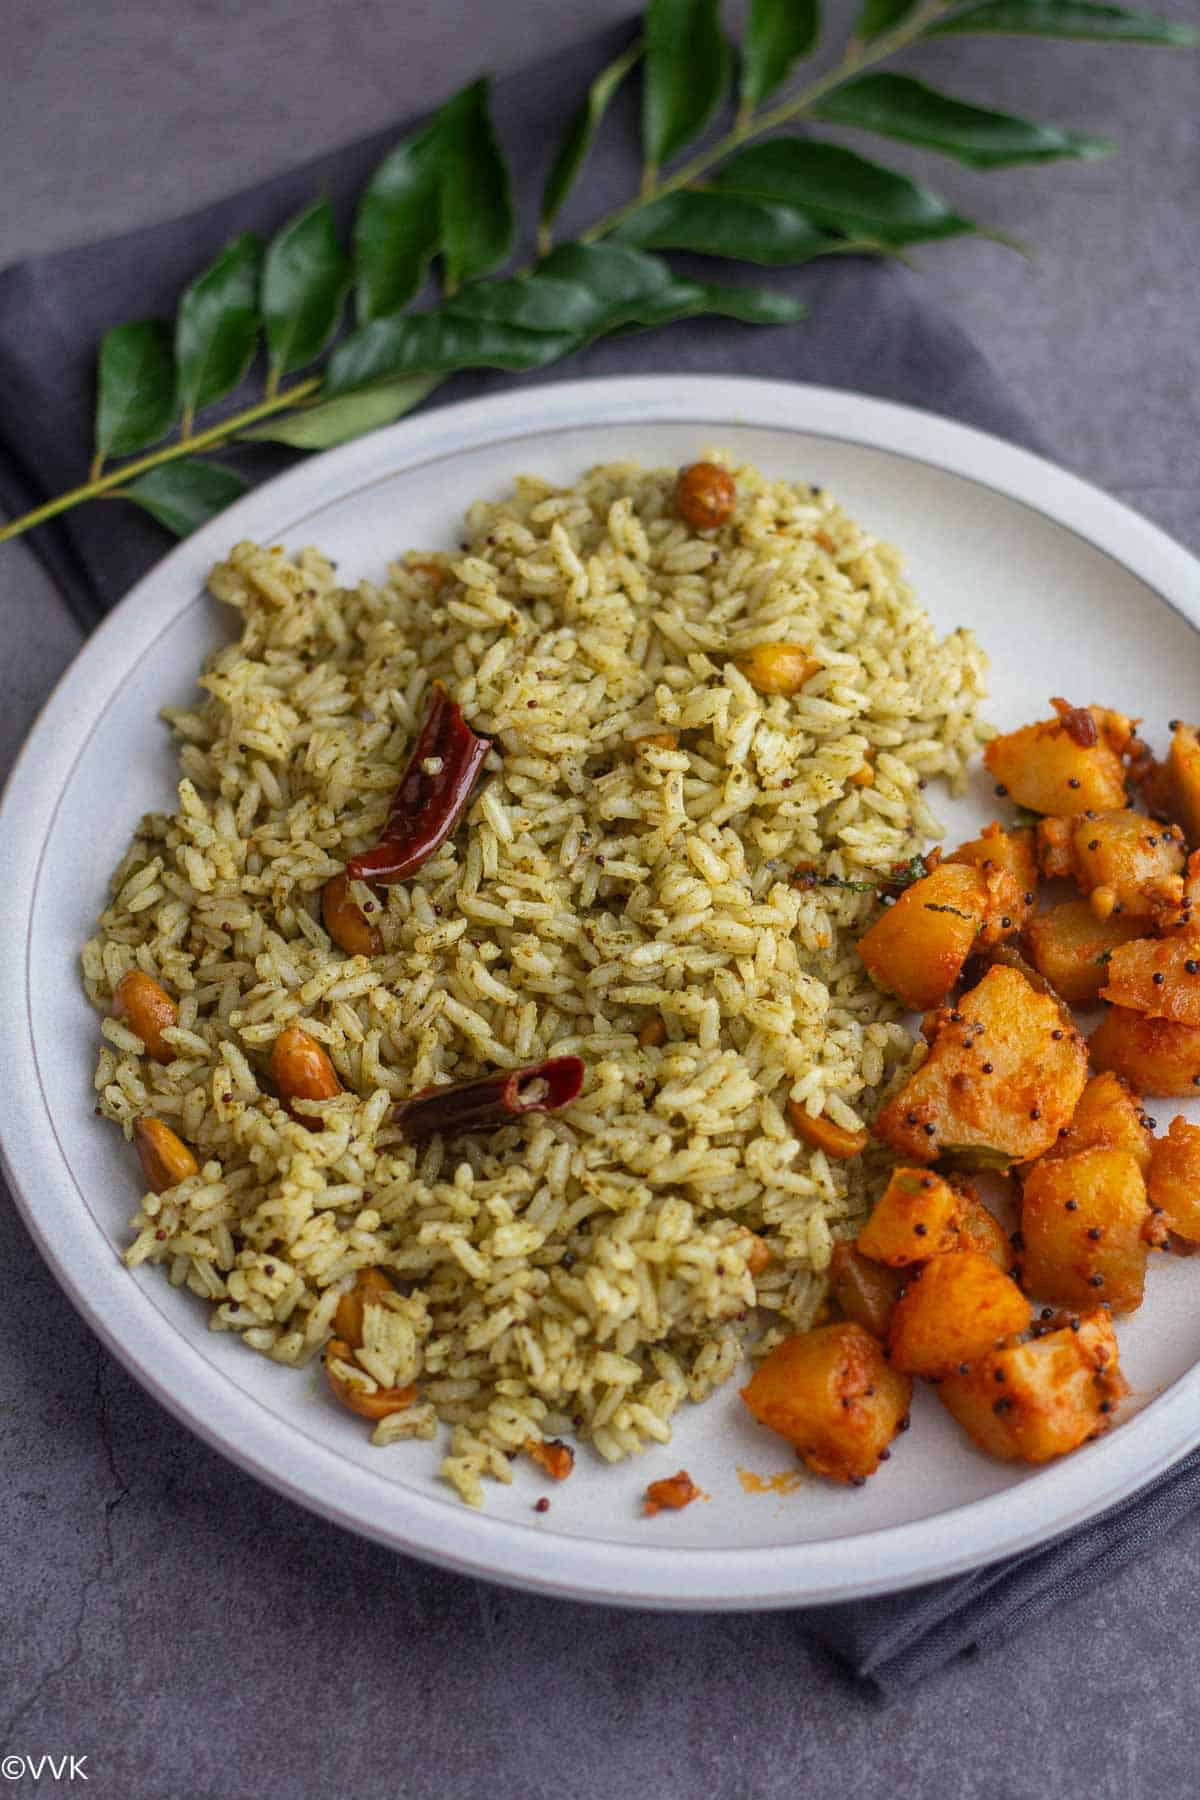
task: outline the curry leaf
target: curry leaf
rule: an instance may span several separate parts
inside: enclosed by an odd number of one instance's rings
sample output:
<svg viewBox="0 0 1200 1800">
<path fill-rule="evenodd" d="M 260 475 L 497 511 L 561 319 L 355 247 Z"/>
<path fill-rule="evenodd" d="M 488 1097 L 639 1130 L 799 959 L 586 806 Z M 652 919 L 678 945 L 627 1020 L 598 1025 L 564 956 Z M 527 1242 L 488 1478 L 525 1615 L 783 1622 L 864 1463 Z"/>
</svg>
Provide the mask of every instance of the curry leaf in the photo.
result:
<svg viewBox="0 0 1200 1800">
<path fill-rule="evenodd" d="M 164 463 L 147 471 L 119 490 L 120 496 L 132 500 L 178 537 L 188 536 L 247 492 L 248 483 L 232 469 L 191 457 Z"/>
<path fill-rule="evenodd" d="M 990 169 L 1068 157 L 1093 158 L 1108 155 L 1114 146 L 1109 140 L 1031 122 L 1018 117 L 970 105 L 943 94 L 912 76 L 879 72 L 860 77 L 832 92 L 815 108 L 818 116 L 832 122 L 859 127 L 943 153 L 973 168 Z"/>
<path fill-rule="evenodd" d="M 413 375 L 390 381 L 265 422 L 241 434 L 247 440 L 279 442 L 298 449 L 313 451 L 323 450 L 354 439 L 392 423 L 419 405 L 440 381 L 435 375 Z"/>
<path fill-rule="evenodd" d="M 454 298 L 451 309 L 456 316 L 487 320 L 532 331 L 579 336 L 592 332 L 608 315 L 609 309 L 603 298 L 578 279 L 566 279 L 545 271 L 545 265 L 533 275 L 473 286 Z"/>
<path fill-rule="evenodd" d="M 571 244 L 560 246 L 540 267 L 546 274 L 575 283 L 588 295 L 593 316 L 580 341 L 586 341 L 620 329 L 658 325 L 703 310 L 699 283 L 682 281 L 662 259 L 624 245 L 607 242 L 593 245 Z"/>
<path fill-rule="evenodd" d="M 1195 46 L 1200 40 L 1200 32 L 1190 24 L 1091 0 L 980 0 L 928 27 L 926 36 L 972 33 L 1018 34 L 1182 47 Z"/>
<path fill-rule="evenodd" d="M 777 138 L 738 153 L 711 178 L 720 192 L 736 193 L 800 208 L 820 224 L 847 235 L 893 246 L 945 238 L 977 229 L 932 192 L 912 180 L 835 145 L 796 138 Z"/>
<path fill-rule="evenodd" d="M 812 54 L 817 44 L 820 31 L 820 0 L 752 0 L 742 54 L 741 99 L 745 109 L 754 109 L 786 80 L 795 62 Z"/>
<path fill-rule="evenodd" d="M 803 311 L 790 296 L 745 288 L 728 288 L 681 279 L 660 259 L 618 244 L 564 245 L 540 266 L 550 275 L 576 283 L 590 295 L 596 312 L 586 336 L 590 337 L 628 327 L 650 327 L 705 313 L 717 314 L 765 323 L 793 322 Z"/>
<path fill-rule="evenodd" d="M 584 99 L 569 123 L 545 184 L 541 203 L 540 224 L 547 230 L 558 214 L 574 182 L 598 128 L 614 96 L 643 53 L 643 43 L 639 38 L 626 51 L 607 66 L 592 82 Z"/>
<path fill-rule="evenodd" d="M 231 242 L 214 264 L 186 288 L 177 311 L 175 350 L 181 401 L 189 415 L 222 397 L 240 383 L 254 356 L 259 327 L 258 290 L 262 251 L 259 238 L 248 231 Z"/>
<path fill-rule="evenodd" d="M 434 312 L 373 320 L 360 328 L 335 349 L 330 360 L 324 391 L 332 398 L 399 375 L 448 373 L 458 369 L 494 368 L 517 372 L 533 368 L 569 353 L 577 341 L 572 334 L 533 331 L 442 309 Z"/>
<path fill-rule="evenodd" d="M 336 328 L 348 282 L 349 266 L 338 242 L 330 202 L 323 198 L 288 224 L 273 239 L 264 258 L 261 299 L 270 370 L 276 376 L 303 367 L 321 354 Z"/>
<path fill-rule="evenodd" d="M 927 877 L 931 871 L 924 855 L 916 854 L 907 863 L 894 866 L 887 876 L 878 884 L 882 891 L 889 893 L 897 893 Z"/>
<path fill-rule="evenodd" d="M 649 0 L 646 15 L 646 45 L 643 96 L 643 154 L 648 165 L 657 169 L 699 134 L 723 100 L 729 81 L 730 51 L 720 25 L 719 0 Z"/>
<path fill-rule="evenodd" d="M 863 42 L 868 42 L 899 26 L 915 11 L 921 0 L 865 0 L 856 27 L 856 34 Z"/>
<path fill-rule="evenodd" d="M 550 364 L 597 337 L 620 329 L 652 326 L 709 312 L 760 323 L 785 323 L 800 317 L 802 310 L 790 296 L 746 288 L 727 288 L 677 278 L 661 259 L 615 243 L 559 246 L 531 275 L 467 290 L 432 312 L 372 321 L 339 345 L 331 357 L 325 391 L 333 397 L 411 373 L 434 375 L 462 368 L 499 368 L 517 372 Z"/>
<path fill-rule="evenodd" d="M 578 283 L 591 293 L 599 307 L 618 315 L 623 308 L 635 307 L 651 295 L 669 287 L 674 280 L 671 270 L 661 259 L 616 243 L 604 242 L 593 244 L 572 243 L 559 246 L 539 266 L 539 273 Z"/>
<path fill-rule="evenodd" d="M 768 265 L 793 265 L 840 247 L 843 242 L 825 231 L 799 209 L 743 196 L 702 190 L 678 190 L 650 203 L 623 223 L 616 234 L 620 240 L 649 249 L 689 251 Z"/>
<path fill-rule="evenodd" d="M 397 146 L 376 169 L 360 201 L 354 224 L 354 269 L 358 316 L 364 322 L 393 312 L 410 300 L 420 286 L 428 264 L 440 244 L 440 225 L 437 157 L 437 122 Z"/>
<path fill-rule="evenodd" d="M 95 449 L 98 457 L 133 454 L 161 438 L 172 428 L 177 408 L 176 384 L 170 334 L 159 322 L 147 321 L 119 325 L 104 337 L 99 354 Z"/>
<path fill-rule="evenodd" d="M 422 132 L 398 146 L 376 170 L 360 203 L 354 227 L 354 263 L 359 318 L 364 322 L 392 315 L 416 294 L 434 254 L 444 255 L 448 288 L 484 275 L 505 259 L 512 243 L 513 215 L 508 172 L 490 121 L 487 80 L 480 80 L 451 97 Z"/>
<path fill-rule="evenodd" d="M 676 284 L 669 267 L 660 260 L 620 245 L 562 245 L 541 263 L 533 275 L 467 289 L 435 312 L 372 321 L 341 344 L 331 357 L 325 391 L 335 396 L 400 374 L 445 372 L 461 367 L 490 367 L 521 371 L 553 361 L 602 332 L 641 322 L 655 299 L 657 313 Z M 696 300 L 695 284 L 685 284 L 689 305 Z"/>
<path fill-rule="evenodd" d="M 937 1154 L 938 1165 L 950 1170 L 985 1171 L 999 1173 L 1009 1169 L 1015 1160 L 1013 1154 L 992 1146 L 951 1144 L 940 1145 Z"/>
<path fill-rule="evenodd" d="M 648 325 L 668 322 L 672 319 L 703 315 L 724 316 L 750 324 L 779 325 L 794 323 L 804 317 L 806 309 L 802 303 L 784 291 L 736 286 L 732 287 L 713 284 L 679 283 L 676 304 L 679 309 L 655 318 L 653 303 L 647 310 L 647 315 L 642 322 Z M 686 287 L 695 290 L 689 298 L 683 291 Z"/>
<path fill-rule="evenodd" d="M 448 289 L 485 275 L 505 260 L 511 248 L 514 221 L 508 170 L 493 129 L 488 102 L 490 84 L 486 77 L 461 92 L 443 107 L 436 120 L 438 138 L 440 235 Z"/>
</svg>

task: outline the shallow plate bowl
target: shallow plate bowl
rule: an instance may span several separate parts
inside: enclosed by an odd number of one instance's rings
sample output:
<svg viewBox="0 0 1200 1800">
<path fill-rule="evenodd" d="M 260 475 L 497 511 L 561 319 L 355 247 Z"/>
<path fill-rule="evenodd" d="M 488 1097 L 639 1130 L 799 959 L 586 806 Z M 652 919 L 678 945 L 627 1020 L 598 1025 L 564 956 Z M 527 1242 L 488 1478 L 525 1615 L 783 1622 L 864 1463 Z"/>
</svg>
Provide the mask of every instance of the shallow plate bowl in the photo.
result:
<svg viewBox="0 0 1200 1800">
<path fill-rule="evenodd" d="M 510 1489 L 489 1483 L 485 1511 L 470 1511 L 436 1478 L 436 1447 L 421 1443 L 375 1451 L 360 1425 L 328 1402 L 318 1370 L 284 1371 L 207 1328 L 202 1305 L 148 1267 L 131 1276 L 118 1261 L 138 1184 L 127 1146 L 91 1113 L 97 1022 L 78 989 L 78 951 L 105 901 L 107 877 L 141 812 L 170 805 L 176 765 L 158 707 L 189 700 L 199 664 L 229 627 L 203 589 L 208 568 L 239 538 L 324 547 L 348 582 L 381 577 L 388 559 L 409 546 L 453 546 L 463 508 L 529 470 L 568 484 L 590 465 L 621 458 L 674 466 L 719 446 L 777 476 L 827 485 L 866 528 L 902 547 L 917 595 L 942 629 L 971 625 L 993 658 L 988 716 L 1003 729 L 1045 714 L 1055 693 L 1145 715 L 1151 741 L 1162 747 L 1170 715 L 1193 716 L 1200 683 L 1200 565 L 1159 531 L 1093 488 L 1029 453 L 935 416 L 829 389 L 747 380 L 658 377 L 545 386 L 432 412 L 310 461 L 253 493 L 167 556 L 92 636 L 46 706 L 11 781 L 0 816 L 0 851 L 8 902 L 0 958 L 7 1100 L 0 1126 L 6 1169 L 30 1228 L 67 1295 L 142 1384 L 211 1445 L 307 1507 L 398 1549 L 480 1576 L 560 1596 L 669 1608 L 766 1608 L 843 1599 L 931 1580 L 1027 1547 L 1077 1525 L 1147 1482 L 1200 1440 L 1200 1268 L 1156 1259 L 1145 1308 L 1119 1331 L 1138 1410 L 1115 1433 L 1036 1473 L 995 1464 L 971 1448 L 928 1391 L 917 1397 L 912 1428 L 881 1475 L 857 1492 L 806 1479 L 792 1492 L 747 1492 L 743 1481 L 795 1469 L 784 1446 L 751 1424 L 732 1386 L 680 1416 L 673 1444 L 611 1469 L 586 1451 L 544 1516 L 531 1509 L 546 1484 L 521 1465 Z M 644 1520 L 638 1504 L 646 1482 L 686 1465 L 707 1496 L 684 1513 Z M 981 772 L 967 801 L 936 803 L 950 831 L 972 832 L 994 815 L 992 793 Z"/>
</svg>

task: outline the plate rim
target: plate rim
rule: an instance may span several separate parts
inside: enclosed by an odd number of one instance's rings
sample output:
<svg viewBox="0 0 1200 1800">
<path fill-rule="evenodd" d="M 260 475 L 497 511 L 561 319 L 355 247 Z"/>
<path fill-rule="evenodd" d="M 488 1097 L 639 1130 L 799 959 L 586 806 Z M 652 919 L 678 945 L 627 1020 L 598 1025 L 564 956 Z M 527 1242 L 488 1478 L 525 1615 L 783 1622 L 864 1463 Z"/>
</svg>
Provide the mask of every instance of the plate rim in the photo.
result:
<svg viewBox="0 0 1200 1800">
<path fill-rule="evenodd" d="M 516 1523 L 396 1486 L 380 1519 L 377 1478 L 266 1407 L 193 1350 L 96 1233 L 94 1242 L 63 1230 L 78 1193 L 43 1103 L 27 1004 L 26 929 L 53 807 L 98 716 L 88 699 L 102 670 L 107 693 L 126 649 L 141 643 L 149 626 L 167 627 L 192 600 L 213 561 L 240 537 L 286 534 L 283 512 L 339 504 L 354 477 L 399 477 L 440 445 L 447 455 L 560 430 L 681 423 L 712 429 L 765 428 L 826 437 L 934 466 L 1037 511 L 1128 570 L 1200 631 L 1200 562 L 1158 527 L 1084 480 L 1034 452 L 936 413 L 839 389 L 747 376 L 605 376 L 517 389 L 441 407 L 311 458 L 254 490 L 156 563 L 83 644 L 37 714 L 0 799 L 0 849 L 20 930 L 0 939 L 0 1016 L 15 1026 L 12 1104 L 0 1122 L 0 1157 L 18 1210 L 57 1282 L 97 1336 L 144 1388 L 205 1443 L 308 1510 L 404 1553 L 474 1576 L 546 1595 L 667 1610 L 762 1610 L 868 1597 L 963 1573 L 1053 1540 L 1135 1493 L 1200 1443 L 1200 1363 L 1184 1374 L 1114 1434 L 1012 1487 L 923 1520 L 789 1546 L 705 1549 L 601 1541 Z"/>
</svg>

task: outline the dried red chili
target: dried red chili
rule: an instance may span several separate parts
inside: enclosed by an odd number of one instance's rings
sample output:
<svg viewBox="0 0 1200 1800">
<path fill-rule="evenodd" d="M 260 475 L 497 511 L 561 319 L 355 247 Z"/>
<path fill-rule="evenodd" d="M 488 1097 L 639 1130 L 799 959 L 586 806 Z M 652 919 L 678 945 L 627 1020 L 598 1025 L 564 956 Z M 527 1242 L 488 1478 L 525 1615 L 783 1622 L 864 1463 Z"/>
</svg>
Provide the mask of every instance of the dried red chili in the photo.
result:
<svg viewBox="0 0 1200 1800">
<path fill-rule="evenodd" d="M 439 681 L 434 686 L 429 710 L 392 803 L 380 841 L 374 848 L 350 859 L 345 868 L 348 878 L 387 885 L 406 879 L 425 863 L 452 832 L 465 809 L 491 741 L 472 732 L 461 711 Z"/>
<path fill-rule="evenodd" d="M 581 1090 L 585 1066 L 578 1056 L 562 1056 L 518 1070 L 501 1072 L 476 1079 L 430 1089 L 394 1107 L 392 1119 L 412 1142 L 440 1133 L 446 1135 L 501 1124 L 525 1114 L 558 1110 L 573 1101 Z"/>
</svg>

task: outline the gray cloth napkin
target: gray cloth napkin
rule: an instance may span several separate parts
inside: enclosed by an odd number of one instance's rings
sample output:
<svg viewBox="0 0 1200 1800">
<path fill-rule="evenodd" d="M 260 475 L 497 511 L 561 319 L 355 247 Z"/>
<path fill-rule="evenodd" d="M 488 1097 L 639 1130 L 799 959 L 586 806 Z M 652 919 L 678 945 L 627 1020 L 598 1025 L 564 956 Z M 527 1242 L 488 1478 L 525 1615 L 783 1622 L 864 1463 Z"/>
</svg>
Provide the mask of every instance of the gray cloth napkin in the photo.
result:
<svg viewBox="0 0 1200 1800">
<path fill-rule="evenodd" d="M 251 228 L 267 236 L 318 193 L 329 193 L 345 229 L 365 178 L 412 121 L 314 160 L 182 219 L 15 266 L 0 275 L 0 503 L 11 516 L 79 481 L 89 462 L 96 345 L 107 328 L 131 318 L 170 315 L 181 289 L 231 236 Z M 819 382 L 925 407 L 1036 448 L 1034 434 L 981 354 L 903 266 L 868 259 L 841 258 L 770 278 L 801 296 L 810 311 L 800 327 L 766 330 L 706 319 L 658 332 L 606 340 L 526 382 L 633 372 L 741 373 Z M 1200 1503 L 1200 1457 L 1191 1457 L 1152 1489 L 1069 1538 L 990 1569 L 909 1593 L 801 1614 L 798 1621 L 879 1693 L 896 1692 L 965 1650 L 990 1646 L 1105 1576 Z M 76 619 L 93 625 L 170 546 L 164 532 L 130 506 L 81 507 L 26 540 L 46 564 Z M 628 27 L 602 33 L 497 85 L 494 114 L 522 196 L 538 191 L 565 115 L 596 71 L 630 41 Z M 635 96 L 624 94 L 588 164 L 580 224 L 624 199 L 637 183 Z M 238 451 L 234 460 L 250 479 L 264 479 L 292 460 L 280 451 L 258 446 Z M 453 379 L 438 390 L 436 404 L 502 388 L 513 378 L 483 374 Z"/>
</svg>

